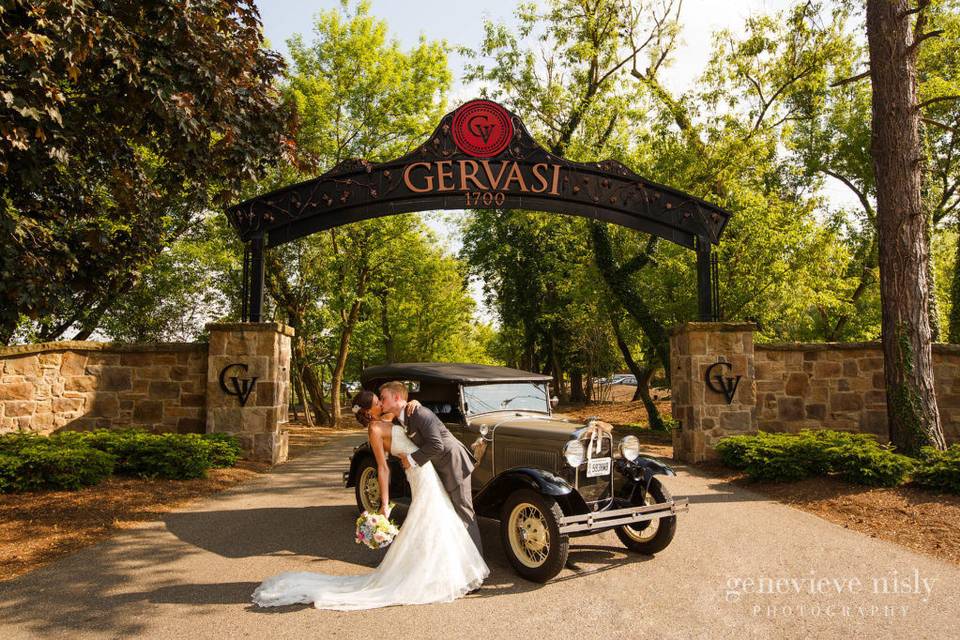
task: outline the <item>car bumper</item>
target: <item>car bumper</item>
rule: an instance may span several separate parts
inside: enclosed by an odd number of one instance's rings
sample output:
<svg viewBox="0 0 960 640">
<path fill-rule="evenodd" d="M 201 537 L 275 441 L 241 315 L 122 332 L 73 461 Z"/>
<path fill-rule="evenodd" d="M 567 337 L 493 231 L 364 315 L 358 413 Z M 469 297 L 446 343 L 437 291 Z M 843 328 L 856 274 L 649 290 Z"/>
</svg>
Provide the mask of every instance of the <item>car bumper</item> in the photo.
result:
<svg viewBox="0 0 960 640">
<path fill-rule="evenodd" d="M 562 517 L 559 522 L 559 534 L 564 535 L 603 530 L 671 516 L 677 513 L 688 511 L 689 505 L 687 498 L 680 498 L 652 505 L 636 506 L 605 511 L 587 513 Z"/>
</svg>

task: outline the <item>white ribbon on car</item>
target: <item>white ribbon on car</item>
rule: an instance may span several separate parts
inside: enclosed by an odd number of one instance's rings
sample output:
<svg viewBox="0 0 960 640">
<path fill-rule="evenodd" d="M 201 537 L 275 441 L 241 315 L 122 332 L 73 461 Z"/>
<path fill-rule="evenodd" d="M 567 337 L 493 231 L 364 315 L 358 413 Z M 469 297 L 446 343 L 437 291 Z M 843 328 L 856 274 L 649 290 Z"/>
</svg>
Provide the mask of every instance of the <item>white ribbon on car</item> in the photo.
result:
<svg viewBox="0 0 960 640">
<path fill-rule="evenodd" d="M 600 455 L 602 448 L 602 443 L 604 434 L 612 434 L 613 426 L 606 422 L 594 419 L 587 420 L 587 430 L 585 434 L 589 434 L 590 438 L 587 450 L 587 460 L 591 460 L 594 454 Z"/>
</svg>

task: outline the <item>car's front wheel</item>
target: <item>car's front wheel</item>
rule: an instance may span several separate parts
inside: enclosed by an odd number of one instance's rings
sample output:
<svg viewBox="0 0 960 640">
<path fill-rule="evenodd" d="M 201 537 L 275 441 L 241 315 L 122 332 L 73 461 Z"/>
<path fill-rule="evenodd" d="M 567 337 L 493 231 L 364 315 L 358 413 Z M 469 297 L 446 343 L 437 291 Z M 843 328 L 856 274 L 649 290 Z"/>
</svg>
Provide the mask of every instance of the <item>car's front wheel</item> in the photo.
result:
<svg viewBox="0 0 960 640">
<path fill-rule="evenodd" d="M 355 488 L 356 503 L 359 511 L 378 512 L 381 506 L 381 494 L 378 477 L 378 470 L 375 460 L 369 457 L 365 457 L 358 467 Z"/>
<path fill-rule="evenodd" d="M 616 528 L 615 533 L 624 545 L 632 551 L 646 555 L 652 555 L 663 550 L 671 543 L 676 531 L 676 515 L 628 525 L 624 525 Z M 668 490 L 656 479 L 652 479 L 649 489 L 642 504 L 649 505 L 668 502 L 673 498 Z"/>
<path fill-rule="evenodd" d="M 500 524 L 501 540 L 508 559 L 519 575 L 534 582 L 546 582 L 558 574 L 566 563 L 569 547 L 569 537 L 559 533 L 559 522 L 563 514 L 557 502 L 553 499 L 530 490 L 522 489 L 511 494 L 502 507 Z"/>
</svg>

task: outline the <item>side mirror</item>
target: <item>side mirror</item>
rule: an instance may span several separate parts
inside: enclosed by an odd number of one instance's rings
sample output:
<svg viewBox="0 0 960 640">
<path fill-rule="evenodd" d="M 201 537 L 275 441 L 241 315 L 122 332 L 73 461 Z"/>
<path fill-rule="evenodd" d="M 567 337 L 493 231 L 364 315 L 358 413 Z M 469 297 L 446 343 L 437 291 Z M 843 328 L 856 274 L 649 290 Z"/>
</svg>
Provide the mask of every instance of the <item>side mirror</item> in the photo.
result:
<svg viewBox="0 0 960 640">
<path fill-rule="evenodd" d="M 559 398 L 556 396 L 554 396 L 550 398 L 550 404 L 551 408 L 555 408 L 557 407 L 559 403 Z"/>
</svg>

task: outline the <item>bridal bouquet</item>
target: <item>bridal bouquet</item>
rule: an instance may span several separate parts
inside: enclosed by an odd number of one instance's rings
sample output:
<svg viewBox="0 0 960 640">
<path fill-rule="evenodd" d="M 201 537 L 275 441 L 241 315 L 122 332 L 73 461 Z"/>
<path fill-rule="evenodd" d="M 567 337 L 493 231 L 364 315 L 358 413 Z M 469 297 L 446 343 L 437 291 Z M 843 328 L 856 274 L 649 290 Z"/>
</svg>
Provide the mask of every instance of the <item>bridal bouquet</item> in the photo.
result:
<svg viewBox="0 0 960 640">
<path fill-rule="evenodd" d="M 386 516 L 380 513 L 364 511 L 356 521 L 356 530 L 355 543 L 364 544 L 372 549 L 378 549 L 388 546 L 393 540 L 399 531 L 395 523 Z"/>
</svg>

